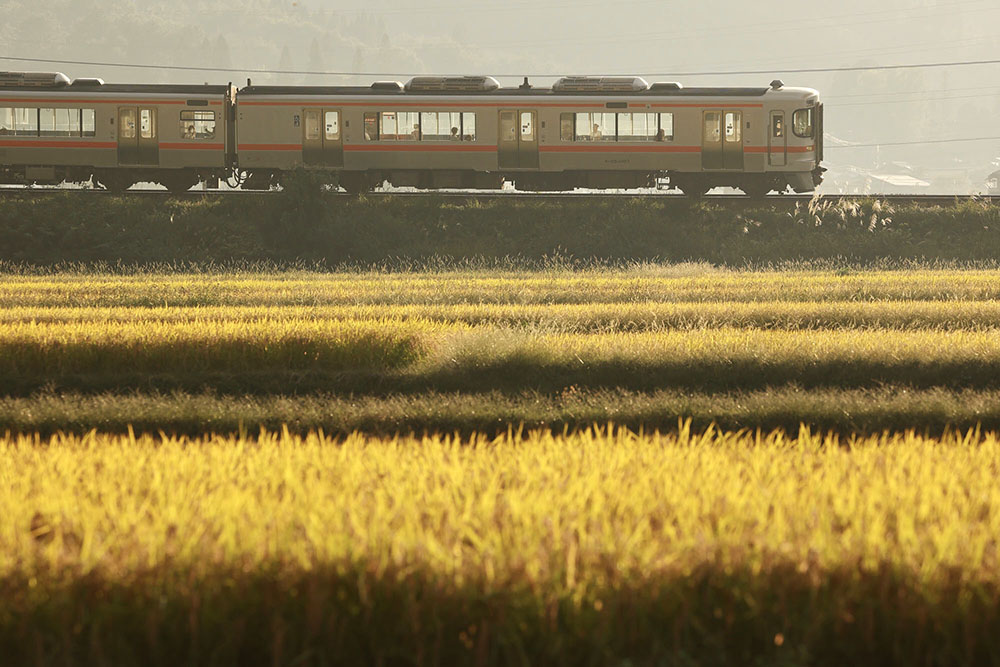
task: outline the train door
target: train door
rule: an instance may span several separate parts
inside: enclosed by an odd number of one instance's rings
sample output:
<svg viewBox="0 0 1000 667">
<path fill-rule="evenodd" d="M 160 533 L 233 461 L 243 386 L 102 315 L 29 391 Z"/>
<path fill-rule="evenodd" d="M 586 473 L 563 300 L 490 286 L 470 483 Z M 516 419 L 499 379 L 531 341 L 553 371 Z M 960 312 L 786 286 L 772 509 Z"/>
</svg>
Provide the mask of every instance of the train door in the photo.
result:
<svg viewBox="0 0 1000 667">
<path fill-rule="evenodd" d="M 340 110 L 334 109 L 306 109 L 302 112 L 304 116 L 303 131 L 303 160 L 306 165 L 337 167 L 343 167 L 343 151 Z"/>
<path fill-rule="evenodd" d="M 743 135 L 743 112 L 734 110 L 708 110 L 703 112 L 703 137 L 702 152 L 703 170 L 742 170 L 744 166 Z"/>
<path fill-rule="evenodd" d="M 768 143 L 769 166 L 783 167 L 787 165 L 787 139 L 784 112 L 775 111 L 770 113 L 770 127 Z"/>
<path fill-rule="evenodd" d="M 499 162 L 500 168 L 537 169 L 539 165 L 538 142 L 537 111 L 529 110 L 500 110 L 499 115 L 499 135 L 498 140 Z"/>
<path fill-rule="evenodd" d="M 159 164 L 158 116 L 156 108 L 148 107 L 120 107 L 118 115 L 118 160 L 120 165 L 141 166 L 155 166 Z"/>
</svg>

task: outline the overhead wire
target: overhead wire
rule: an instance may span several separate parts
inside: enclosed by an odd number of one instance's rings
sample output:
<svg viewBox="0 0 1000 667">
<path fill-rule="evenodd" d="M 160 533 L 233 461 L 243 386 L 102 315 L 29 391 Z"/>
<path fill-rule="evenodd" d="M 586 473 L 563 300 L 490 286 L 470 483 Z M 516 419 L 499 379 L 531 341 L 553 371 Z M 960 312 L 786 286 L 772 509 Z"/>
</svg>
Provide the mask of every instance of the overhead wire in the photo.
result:
<svg viewBox="0 0 1000 667">
<path fill-rule="evenodd" d="M 186 71 L 325 76 L 409 76 L 413 72 L 359 72 L 337 71 L 289 70 L 261 68 L 211 67 L 140 63 L 130 63 L 8 56 L 0 56 L 0 61 L 8 61 L 85 66 Z M 1000 64 L 1000 59 L 982 59 L 978 60 L 882 65 L 800 68 L 784 68 L 718 71 L 639 72 L 645 76 L 732 76 L 881 71 L 982 66 Z M 543 78 L 563 77 L 563 73 L 519 73 L 493 74 L 498 77 L 511 78 L 525 76 Z M 631 74 L 594 73 L 594 75 L 615 76 L 626 76 Z M 448 74 L 458 76 L 462 74 Z"/>
</svg>

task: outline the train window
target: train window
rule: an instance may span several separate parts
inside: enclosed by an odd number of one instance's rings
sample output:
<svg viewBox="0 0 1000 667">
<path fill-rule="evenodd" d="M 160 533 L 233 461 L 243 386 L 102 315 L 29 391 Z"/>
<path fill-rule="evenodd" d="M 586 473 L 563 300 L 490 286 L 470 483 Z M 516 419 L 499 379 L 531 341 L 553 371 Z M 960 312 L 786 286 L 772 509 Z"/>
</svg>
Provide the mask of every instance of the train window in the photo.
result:
<svg viewBox="0 0 1000 667">
<path fill-rule="evenodd" d="M 616 113 L 576 113 L 576 141 L 616 141 Z"/>
<path fill-rule="evenodd" d="M 43 108 L 39 110 L 39 136 L 48 137 L 56 136 L 56 129 L 55 125 L 56 109 L 47 108 L 49 109 Z"/>
<path fill-rule="evenodd" d="M 61 133 L 60 136 L 70 136 L 75 137 L 81 135 L 81 109 L 56 109 L 56 132 Z"/>
<path fill-rule="evenodd" d="M 14 114 L 15 136 L 38 136 L 38 108 L 18 108 L 13 110 Z"/>
<path fill-rule="evenodd" d="M 149 139 L 156 137 L 156 124 L 154 111 L 150 109 L 140 109 L 140 134 L 141 138 Z"/>
<path fill-rule="evenodd" d="M 779 115 L 772 116 L 772 134 L 773 138 L 784 138 L 784 133 L 783 116 Z"/>
<path fill-rule="evenodd" d="M 704 141 L 708 143 L 717 143 L 721 142 L 721 114 L 717 112 L 706 112 L 704 115 Z"/>
<path fill-rule="evenodd" d="M 671 141 L 673 137 L 673 113 L 660 114 L 652 113 L 624 113 L 617 116 L 617 132 L 619 141 L 628 142 L 657 141 Z"/>
<path fill-rule="evenodd" d="M 457 112 L 421 112 L 420 117 L 420 138 L 425 141 L 457 141 L 461 139 L 461 114 Z"/>
<path fill-rule="evenodd" d="M 530 142 L 535 140 L 534 116 L 534 112 L 522 112 L 520 115 L 520 126 L 521 140 Z"/>
<path fill-rule="evenodd" d="M 502 142 L 508 143 L 517 141 L 517 136 L 516 131 L 517 127 L 516 118 L 516 113 L 512 111 L 505 111 L 500 113 L 500 137 Z"/>
<path fill-rule="evenodd" d="M 570 142 L 574 140 L 574 125 L 573 114 L 569 113 L 563 113 L 560 117 L 560 137 L 562 141 Z"/>
<path fill-rule="evenodd" d="M 181 136 L 185 139 L 211 139 L 215 137 L 216 129 L 216 112 L 212 111 L 181 111 L 180 116 L 180 124 Z"/>
<path fill-rule="evenodd" d="M 0 108 L 0 135 L 8 135 L 13 134 L 14 130 L 13 110 L 10 108 Z"/>
<path fill-rule="evenodd" d="M 306 141 L 320 141 L 321 137 L 320 116 L 319 110 L 313 110 L 307 109 L 304 113 L 304 132 Z"/>
<path fill-rule="evenodd" d="M 340 136 L 339 111 L 325 111 L 325 139 L 335 141 L 339 140 Z"/>
<path fill-rule="evenodd" d="M 477 129 L 476 114 L 473 112 L 465 112 L 461 114 L 462 120 L 462 141 L 476 141 L 477 135 Z"/>
<path fill-rule="evenodd" d="M 435 112 L 422 112 L 420 122 L 422 133 L 422 139 L 428 141 L 447 140 L 448 120 L 448 115 Z M 439 133 L 439 115 L 444 116 L 445 126 L 445 134 Z M 456 135 L 459 129 L 456 129 Z"/>
<path fill-rule="evenodd" d="M 419 112 L 397 112 L 398 130 L 398 139 L 415 141 L 420 139 Z"/>
<path fill-rule="evenodd" d="M 120 138 L 125 139 L 134 139 L 136 136 L 136 129 L 135 110 L 131 108 L 125 108 L 120 110 L 120 119 L 119 126 Z"/>
<path fill-rule="evenodd" d="M 364 114 L 364 131 L 365 139 L 371 141 L 376 141 L 379 139 L 378 122 L 378 114 L 369 112 Z"/>
<path fill-rule="evenodd" d="M 659 141 L 673 141 L 675 136 L 674 133 L 674 114 L 670 112 L 659 114 L 659 129 L 656 138 Z"/>
<path fill-rule="evenodd" d="M 624 113 L 622 114 L 618 114 L 617 121 L 617 127 L 620 141 L 629 141 L 633 140 L 634 123 L 633 114 L 628 113 Z M 636 116 L 640 116 L 644 117 L 644 114 L 634 114 Z M 645 137 L 638 137 L 641 139 Z"/>
<path fill-rule="evenodd" d="M 801 109 L 795 112 L 793 118 L 793 131 L 796 136 L 804 138 L 809 138 L 813 137 L 814 131 L 814 121 L 813 123 L 814 109 Z"/>
<path fill-rule="evenodd" d="M 725 112 L 725 137 L 727 143 L 738 143 L 742 141 L 742 114 L 739 112 Z"/>
<path fill-rule="evenodd" d="M 81 135 L 85 137 L 91 137 L 96 136 L 96 132 L 95 109 L 82 109 L 82 130 Z"/>
</svg>

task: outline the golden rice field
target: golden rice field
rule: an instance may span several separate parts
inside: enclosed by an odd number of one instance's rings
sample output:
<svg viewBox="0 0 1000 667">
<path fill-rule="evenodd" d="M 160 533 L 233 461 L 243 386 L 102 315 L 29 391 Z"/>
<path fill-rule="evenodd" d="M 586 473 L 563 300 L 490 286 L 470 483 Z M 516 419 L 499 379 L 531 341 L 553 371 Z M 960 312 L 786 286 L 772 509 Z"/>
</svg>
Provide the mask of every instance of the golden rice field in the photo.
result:
<svg viewBox="0 0 1000 667">
<path fill-rule="evenodd" d="M 0 275 L 0 641 L 11 665 L 461 665 L 956 665 L 1000 663 L 1000 493 L 1000 273 L 975 270 L 826 271 L 726 270 L 694 264 L 581 270 L 310 273 L 92 274 Z"/>
<path fill-rule="evenodd" d="M 329 437 L 263 433 L 256 438 L 119 436 L 9 437 L 0 444 L 0 639 L 12 664 L 65 664 L 84 657 L 111 664 L 566 664 L 919 664 L 984 664 L 996 658 L 1000 568 L 998 561 L 1000 441 L 995 433 L 928 439 L 913 434 L 841 440 L 812 435 L 692 433 L 684 427 L 674 435 L 638 435 L 627 431 L 510 435 L 492 439 Z"/>
</svg>

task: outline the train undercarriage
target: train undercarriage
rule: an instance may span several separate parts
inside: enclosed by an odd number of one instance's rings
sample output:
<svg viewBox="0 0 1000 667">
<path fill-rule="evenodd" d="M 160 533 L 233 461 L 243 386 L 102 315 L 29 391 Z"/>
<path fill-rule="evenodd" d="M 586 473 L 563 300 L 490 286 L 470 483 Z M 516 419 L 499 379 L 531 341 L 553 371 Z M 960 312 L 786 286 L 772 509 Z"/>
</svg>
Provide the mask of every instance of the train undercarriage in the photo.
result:
<svg viewBox="0 0 1000 667">
<path fill-rule="evenodd" d="M 821 183 L 824 169 L 818 168 L 812 172 L 784 172 L 757 174 L 736 173 L 732 174 L 607 171 L 524 172 L 482 172 L 466 170 L 329 171 L 329 185 L 356 194 L 369 192 L 385 185 L 429 190 L 442 189 L 469 190 L 502 190 L 507 183 L 517 191 L 534 192 L 562 192 L 584 189 L 600 190 L 677 189 L 690 196 L 700 197 L 717 187 L 736 188 L 751 196 L 762 197 L 772 192 L 810 192 Z M 184 192 L 202 183 L 206 189 L 217 189 L 222 180 L 246 190 L 269 190 L 280 186 L 286 173 L 275 170 L 234 173 L 223 171 L 205 171 L 189 169 L 122 169 L 43 165 L 0 168 L 0 184 L 34 185 L 85 184 L 115 192 L 121 192 L 138 183 L 158 183 L 172 192 Z"/>
</svg>

